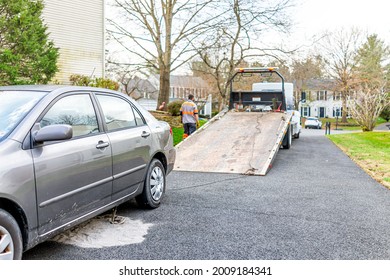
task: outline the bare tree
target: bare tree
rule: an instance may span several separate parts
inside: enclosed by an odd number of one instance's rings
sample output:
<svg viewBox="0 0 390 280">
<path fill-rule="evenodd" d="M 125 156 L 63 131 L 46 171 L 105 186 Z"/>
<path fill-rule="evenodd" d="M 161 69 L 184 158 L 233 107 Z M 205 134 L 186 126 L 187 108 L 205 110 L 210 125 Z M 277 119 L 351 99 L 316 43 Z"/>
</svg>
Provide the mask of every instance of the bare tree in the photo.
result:
<svg viewBox="0 0 390 280">
<path fill-rule="evenodd" d="M 361 31 L 354 29 L 347 31 L 345 29 L 341 29 L 331 34 L 328 35 L 323 42 L 323 47 L 325 51 L 325 59 L 328 69 L 329 74 L 335 81 L 337 90 L 341 93 L 342 107 L 342 122 L 347 123 L 347 102 L 351 93 L 352 93 L 356 82 L 355 74 L 356 62 L 355 58 L 362 41 L 362 35 Z"/>
<path fill-rule="evenodd" d="M 381 89 L 374 90 L 369 88 L 366 84 L 364 91 L 363 89 L 356 92 L 351 100 L 351 112 L 352 116 L 361 127 L 363 131 L 372 131 L 380 114 L 384 108 L 390 104 L 388 94 Z"/>
<path fill-rule="evenodd" d="M 169 103 L 170 79 L 170 74 L 193 58 L 195 54 L 193 47 L 200 47 L 196 42 L 207 31 L 211 30 L 219 16 L 216 12 L 217 1 L 209 0 L 112 0 L 122 16 L 108 19 L 109 26 L 108 31 L 114 40 L 122 46 L 129 55 L 133 57 L 131 64 L 155 69 L 159 74 L 159 94 L 157 108 L 162 102 Z"/>
<path fill-rule="evenodd" d="M 261 43 L 260 38 L 268 30 L 272 29 L 282 31 L 286 31 L 290 25 L 286 11 L 290 6 L 290 0 L 266 1 L 234 0 L 234 1 L 225 0 L 220 2 L 220 9 L 226 9 L 223 13 L 225 17 L 222 24 L 216 26 L 216 31 L 203 42 L 204 48 L 198 48 L 199 59 L 207 66 L 207 74 L 214 79 L 220 98 L 220 108 L 222 108 L 227 100 L 227 96 L 229 89 L 229 83 L 237 67 L 244 66 L 248 66 L 247 62 L 252 58 L 258 59 L 260 57 L 277 57 L 274 51 L 281 51 L 279 48 L 269 47 Z"/>
<path fill-rule="evenodd" d="M 292 65 L 293 69 L 291 75 L 294 82 L 294 103 L 295 109 L 298 109 L 299 102 L 301 101 L 301 93 L 307 89 L 307 84 L 310 79 L 321 78 L 323 74 L 323 62 L 322 57 L 318 55 L 316 56 L 310 56 L 309 56 L 302 60 L 293 60 Z"/>
</svg>

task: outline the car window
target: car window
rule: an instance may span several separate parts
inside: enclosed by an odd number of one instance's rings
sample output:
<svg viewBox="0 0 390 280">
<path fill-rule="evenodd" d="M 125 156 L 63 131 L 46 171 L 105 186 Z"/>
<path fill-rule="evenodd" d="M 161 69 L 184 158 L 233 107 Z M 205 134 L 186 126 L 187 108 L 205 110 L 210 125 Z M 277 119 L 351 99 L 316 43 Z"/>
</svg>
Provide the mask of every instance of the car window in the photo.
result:
<svg viewBox="0 0 390 280">
<path fill-rule="evenodd" d="M 118 97 L 111 96 L 105 95 L 97 95 L 97 98 L 102 108 L 105 119 L 105 122 L 109 131 L 111 131 L 119 129 L 135 127 L 140 120 L 138 119 L 142 119 L 139 114 L 135 116 L 131 104 L 124 100 Z"/>
<path fill-rule="evenodd" d="M 137 109 L 133 108 L 133 110 L 135 117 L 137 126 L 140 126 L 145 124 L 145 122 L 143 118 L 142 118 L 140 113 L 139 113 Z"/>
<path fill-rule="evenodd" d="M 0 91 L 0 141 L 16 127 L 19 123 L 27 114 L 41 99 L 46 93 L 42 92 L 34 91 Z"/>
<path fill-rule="evenodd" d="M 73 95 L 67 96 L 57 101 L 49 110 L 40 121 L 41 128 L 42 127 L 55 124 L 67 124 L 72 126 L 73 130 L 73 137 L 81 136 L 99 132 L 97 119 L 93 105 L 90 96 L 87 94 L 80 94 L 78 95 Z"/>
</svg>

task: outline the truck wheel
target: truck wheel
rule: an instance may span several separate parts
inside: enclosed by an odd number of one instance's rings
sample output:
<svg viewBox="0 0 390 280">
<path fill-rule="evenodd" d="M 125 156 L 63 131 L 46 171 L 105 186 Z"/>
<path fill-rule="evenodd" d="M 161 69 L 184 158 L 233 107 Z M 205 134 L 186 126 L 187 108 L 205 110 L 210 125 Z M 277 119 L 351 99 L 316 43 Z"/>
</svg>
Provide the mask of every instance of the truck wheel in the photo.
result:
<svg viewBox="0 0 390 280">
<path fill-rule="evenodd" d="M 165 169 L 161 162 L 157 159 L 153 159 L 149 166 L 146 176 L 144 184 L 143 192 L 138 196 L 136 198 L 137 203 L 142 207 L 152 209 L 156 208 L 160 206 L 161 200 L 165 191 L 166 182 L 166 178 Z"/>
<path fill-rule="evenodd" d="M 283 141 L 283 148 L 285 149 L 289 149 L 291 147 L 292 139 L 291 127 L 289 127 Z"/>
<path fill-rule="evenodd" d="M 296 139 L 299 139 L 300 135 L 300 133 L 298 133 L 294 135 L 295 140 Z"/>
<path fill-rule="evenodd" d="M 22 246 L 22 237 L 20 229 L 15 219 L 7 212 L 1 209 L 0 210 L 0 260 L 21 260 L 23 247 Z"/>
</svg>

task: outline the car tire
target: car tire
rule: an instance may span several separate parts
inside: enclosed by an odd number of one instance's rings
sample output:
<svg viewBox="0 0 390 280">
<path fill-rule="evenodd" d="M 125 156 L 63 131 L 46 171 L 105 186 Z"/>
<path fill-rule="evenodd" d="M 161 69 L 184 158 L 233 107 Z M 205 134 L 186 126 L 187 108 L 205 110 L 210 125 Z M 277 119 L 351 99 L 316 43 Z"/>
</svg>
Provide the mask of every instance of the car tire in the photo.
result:
<svg viewBox="0 0 390 280">
<path fill-rule="evenodd" d="M 22 235 L 18 224 L 11 214 L 1 209 L 0 210 L 0 260 L 21 260 L 22 256 L 23 249 L 22 240 Z"/>
<path fill-rule="evenodd" d="M 166 182 L 166 178 L 165 169 L 161 162 L 157 159 L 153 159 L 148 168 L 148 170 L 145 178 L 143 192 L 138 196 L 136 198 L 137 203 L 142 207 L 152 209 L 156 208 L 160 206 L 163 195 L 165 192 Z"/>
<path fill-rule="evenodd" d="M 299 139 L 300 135 L 300 133 L 298 133 L 294 135 L 295 140 L 296 139 Z"/>
</svg>

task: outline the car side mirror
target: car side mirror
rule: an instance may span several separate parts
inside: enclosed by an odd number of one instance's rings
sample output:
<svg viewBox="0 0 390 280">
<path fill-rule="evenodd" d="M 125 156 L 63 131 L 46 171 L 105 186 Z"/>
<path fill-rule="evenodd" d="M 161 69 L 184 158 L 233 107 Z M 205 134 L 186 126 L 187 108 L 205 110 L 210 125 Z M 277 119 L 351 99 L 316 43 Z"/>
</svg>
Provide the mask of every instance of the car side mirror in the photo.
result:
<svg viewBox="0 0 390 280">
<path fill-rule="evenodd" d="M 73 136 L 73 131 L 72 126 L 68 125 L 61 124 L 59 125 L 52 125 L 46 126 L 38 130 L 34 136 L 34 140 L 35 142 L 40 143 L 47 141 L 54 141 L 67 140 L 72 138 Z"/>
</svg>

